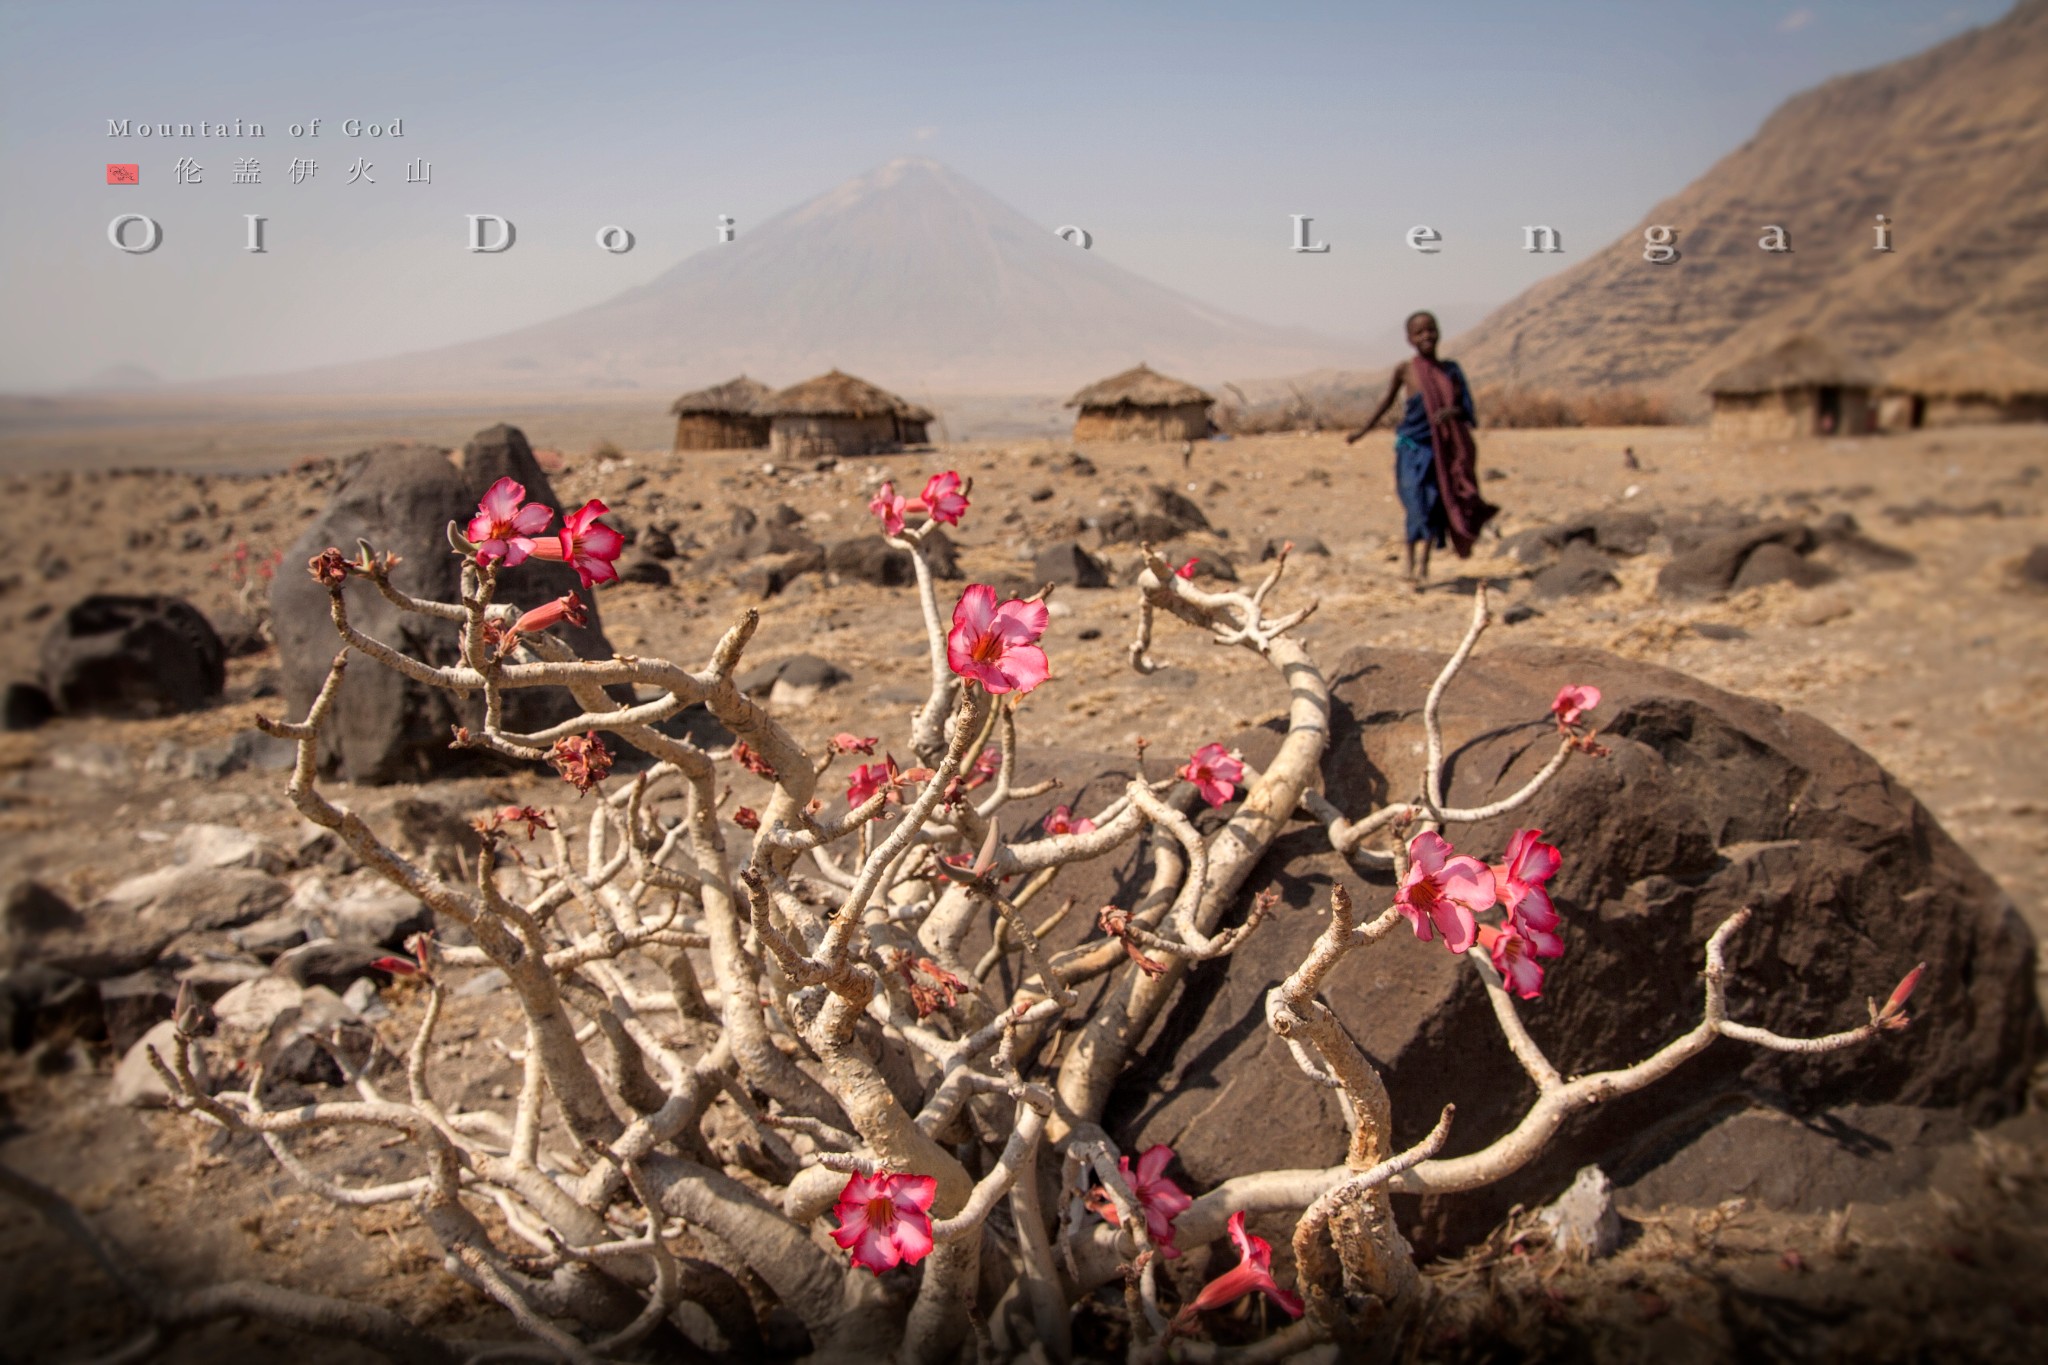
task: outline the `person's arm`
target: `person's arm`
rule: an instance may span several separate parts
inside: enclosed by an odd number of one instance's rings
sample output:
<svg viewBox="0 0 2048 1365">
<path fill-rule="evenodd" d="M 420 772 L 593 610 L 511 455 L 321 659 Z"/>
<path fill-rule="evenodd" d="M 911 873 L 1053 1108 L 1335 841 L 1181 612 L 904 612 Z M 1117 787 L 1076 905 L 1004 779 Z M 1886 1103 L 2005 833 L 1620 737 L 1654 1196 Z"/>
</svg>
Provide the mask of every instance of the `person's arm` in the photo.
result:
<svg viewBox="0 0 2048 1365">
<path fill-rule="evenodd" d="M 1353 444 L 1367 434 L 1391 408 L 1404 383 L 1407 368 L 1404 363 L 1394 371 L 1387 393 L 1378 407 L 1364 426 L 1346 437 L 1346 444 Z"/>
</svg>

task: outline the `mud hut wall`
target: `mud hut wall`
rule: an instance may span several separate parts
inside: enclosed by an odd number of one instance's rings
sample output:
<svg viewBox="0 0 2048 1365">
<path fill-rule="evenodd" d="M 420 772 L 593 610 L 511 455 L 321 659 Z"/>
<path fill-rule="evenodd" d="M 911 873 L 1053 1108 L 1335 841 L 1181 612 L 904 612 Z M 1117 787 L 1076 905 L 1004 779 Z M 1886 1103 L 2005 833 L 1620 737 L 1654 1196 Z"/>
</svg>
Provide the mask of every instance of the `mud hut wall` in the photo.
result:
<svg viewBox="0 0 2048 1365">
<path fill-rule="evenodd" d="M 1212 431 L 1205 403 L 1188 403 L 1168 406 L 1145 406 L 1121 405 L 1111 408 L 1083 408 L 1076 418 L 1072 438 L 1077 441 L 1178 441 L 1205 438 Z"/>
<path fill-rule="evenodd" d="M 1944 427 L 2048 421 L 2048 395 L 2018 395 L 2005 399 L 1974 395 L 1926 398 L 1922 423 L 1923 427 Z"/>
<path fill-rule="evenodd" d="M 1719 394 L 1714 396 L 1710 432 L 1716 438 L 1742 440 L 1787 440 L 1814 434 L 1817 421 L 1818 396 L 1816 391 L 1804 388 L 1755 394 Z"/>
<path fill-rule="evenodd" d="M 678 417 L 674 447 L 675 451 L 745 449 L 767 446 L 769 439 L 769 419 L 739 414 L 692 413 Z"/>
<path fill-rule="evenodd" d="M 861 455 L 889 451 L 897 445 L 897 418 L 887 413 L 869 417 L 780 415 L 772 420 L 769 443 L 770 452 L 777 457 L 796 458 Z"/>
</svg>

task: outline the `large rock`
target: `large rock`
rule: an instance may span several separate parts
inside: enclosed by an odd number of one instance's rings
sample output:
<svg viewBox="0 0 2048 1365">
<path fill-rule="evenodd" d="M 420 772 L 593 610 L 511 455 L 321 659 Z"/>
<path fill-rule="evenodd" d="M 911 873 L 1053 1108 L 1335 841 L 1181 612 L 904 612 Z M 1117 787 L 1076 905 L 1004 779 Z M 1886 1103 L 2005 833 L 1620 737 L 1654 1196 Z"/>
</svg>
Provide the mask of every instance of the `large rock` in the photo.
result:
<svg viewBox="0 0 2048 1365">
<path fill-rule="evenodd" d="M 328 594 L 304 570 L 307 560 L 331 544 L 353 556 L 357 538 L 403 557 L 392 578 L 398 588 L 415 596 L 452 602 L 458 595 L 461 560 L 449 550 L 445 529 L 450 520 L 466 525 L 483 493 L 501 476 L 523 483 L 529 499 L 566 512 L 518 429 L 500 425 L 480 433 L 458 454 L 418 444 L 386 446 L 352 457 L 329 504 L 289 551 L 272 590 L 272 605 L 287 706 L 294 719 L 304 713 L 326 676 L 338 645 L 329 614 Z M 452 726 L 481 727 L 483 697 L 463 698 L 420 684 L 366 659 L 354 659 L 323 737 L 322 765 L 360 783 L 414 780 L 468 771 L 492 762 L 479 751 L 449 749 Z M 449 623 L 400 612 L 366 582 L 352 578 L 343 590 L 352 624 L 367 634 L 436 666 L 458 660 L 457 630 Z M 500 574 L 497 600 L 530 608 L 575 589 L 590 605 L 589 627 L 557 626 L 553 632 L 586 658 L 610 655 L 596 604 L 567 565 L 532 560 Z M 507 692 L 505 723 L 515 730 L 538 730 L 573 713 L 567 693 L 549 688 Z"/>
<path fill-rule="evenodd" d="M 1593 595 L 1618 589 L 1620 581 L 1612 571 L 1612 559 L 1587 542 L 1575 540 L 1565 543 L 1555 562 L 1537 571 L 1531 579 L 1531 589 L 1536 596 L 1547 599 Z"/>
<path fill-rule="evenodd" d="M 1750 555 L 1763 545 L 1777 545 L 1802 556 L 1813 549 L 1817 542 L 1813 531 L 1799 521 L 1784 520 L 1761 523 L 1710 535 L 1692 548 L 1682 550 L 1658 572 L 1657 591 L 1665 598 L 1692 599 L 1716 597 L 1730 590 Z"/>
<path fill-rule="evenodd" d="M 1542 1205 L 1596 1162 L 1623 1186 L 1666 1164 L 1699 1135 L 1754 1101 L 1785 1105 L 1824 1131 L 1839 1105 L 1904 1106 L 1986 1123 L 2018 1108 L 2044 1032 L 2033 989 L 2034 941 L 2001 890 L 1873 759 L 1818 722 L 1652 666 L 1593 651 L 1504 646 L 1479 656 L 1446 695 L 1449 801 L 1470 807 L 1517 789 L 1555 749 L 1548 705 L 1562 683 L 1598 684 L 1604 758 L 1574 757 L 1544 793 L 1512 816 L 1448 831 L 1460 850 L 1497 859 L 1514 827 L 1537 827 L 1563 851 L 1563 869 L 1552 884 L 1568 949 L 1522 1016 L 1566 1076 L 1635 1062 L 1691 1027 L 1699 1018 L 1701 949 L 1713 929 L 1744 905 L 1755 917 L 1731 944 L 1731 1018 L 1809 1036 L 1855 1026 L 1917 961 L 1928 962 L 1905 1033 L 1841 1052 L 1807 1057 L 1722 1040 L 1660 1084 L 1571 1119 L 1541 1157 L 1498 1185 L 1405 1209 L 1427 1248 L 1459 1245 L 1489 1229 L 1512 1204 Z M 1391 880 L 1364 881 L 1338 863 L 1321 831 L 1297 824 L 1278 841 L 1246 887 L 1281 889 L 1285 909 L 1232 957 L 1194 970 L 1138 1069 L 1113 1099 L 1108 1121 L 1128 1150 L 1168 1142 L 1199 1187 L 1256 1169 L 1339 1163 L 1345 1135 L 1334 1097 L 1305 1079 L 1263 1023 L 1264 992 L 1298 964 L 1323 925 L 1328 884 L 1341 879 L 1369 917 L 1391 903 Z M 1447 1101 L 1459 1109 L 1446 1155 L 1475 1151 L 1503 1133 L 1525 1112 L 1534 1092 L 1502 1040 L 1474 970 L 1403 931 L 1340 963 L 1323 996 L 1387 1077 L 1399 1146 L 1421 1138 Z M 1441 657 L 1363 648 L 1340 660 L 1326 783 L 1331 799 L 1353 815 L 1415 790 L 1421 744 L 1420 705 Z M 1875 1141 L 1859 1149 L 1869 1190 L 1903 1179 L 1894 1153 Z M 1278 736 L 1266 729 L 1236 738 L 1252 765 L 1270 762 Z M 1675 1180 L 1659 1197 L 1711 1194 Z M 1767 1143 L 1749 1153 L 1761 1169 L 1776 1159 Z M 1844 1123 L 1834 1140 L 1854 1147 L 1860 1130 Z"/>
<path fill-rule="evenodd" d="M 1082 588 L 1104 588 L 1110 586 L 1109 574 L 1103 563 L 1077 543 L 1065 542 L 1042 549 L 1035 557 L 1032 571 L 1034 581 L 1039 584 L 1051 583 Z"/>
<path fill-rule="evenodd" d="M 41 660 L 44 686 L 59 713 L 127 718 L 157 717 L 200 709 L 219 700 L 224 686 L 226 651 L 219 636 L 198 609 L 179 597 L 99 595 L 83 598 L 55 620 L 42 641 Z"/>
</svg>

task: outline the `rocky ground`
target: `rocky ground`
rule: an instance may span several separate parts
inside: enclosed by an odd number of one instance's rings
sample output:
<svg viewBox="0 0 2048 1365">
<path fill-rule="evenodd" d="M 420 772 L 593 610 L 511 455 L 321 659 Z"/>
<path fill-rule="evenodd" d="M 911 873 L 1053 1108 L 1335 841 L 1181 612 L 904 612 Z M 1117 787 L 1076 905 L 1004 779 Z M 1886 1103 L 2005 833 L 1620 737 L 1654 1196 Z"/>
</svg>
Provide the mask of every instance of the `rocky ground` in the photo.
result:
<svg viewBox="0 0 2048 1365">
<path fill-rule="evenodd" d="M 1486 494 L 1507 510 L 1475 559 L 1440 559 L 1422 592 L 1399 581 L 1399 516 L 1383 439 L 1348 447 L 1325 435 L 1174 446 L 969 445 L 814 468 L 772 468 L 762 454 L 568 453 L 552 478 L 565 504 L 602 496 L 635 531 L 636 581 L 603 590 L 605 626 L 618 649 L 698 665 L 740 609 L 763 611 L 750 662 L 816 655 L 850 676 L 832 687 L 783 684 L 774 704 L 807 739 L 847 729 L 893 736 L 923 692 L 927 666 L 912 592 L 803 569 L 803 554 L 731 558 L 735 508 L 828 546 L 872 531 L 866 501 L 882 477 L 910 491 L 947 466 L 973 478 L 973 509 L 955 539 L 966 578 L 1024 587 L 1077 541 L 1119 586 L 1135 564 L 1135 544 L 1100 542 L 1153 513 L 1177 550 L 1253 579 L 1269 541 L 1297 543 L 1281 606 L 1313 593 L 1322 605 L 1302 632 L 1328 660 L 1361 643 L 1448 649 L 1465 625 L 1475 580 L 1494 585 L 1502 639 L 1601 647 L 1813 714 L 1878 757 L 2006 889 L 2037 934 L 2048 927 L 2048 592 L 2027 585 L 2021 562 L 2048 534 L 2048 429 L 2031 427 L 1780 445 L 1720 446 L 1694 429 L 1482 432 Z M 278 666 L 238 575 L 255 575 L 323 504 L 333 473 L 321 466 L 264 476 L 44 473 L 0 479 L 20 529 L 0 546 L 0 629 L 17 642 L 7 675 L 29 678 L 43 631 L 88 592 L 179 592 L 219 626 L 232 654 L 221 704 L 157 721 L 56 720 L 0 739 L 0 884 L 31 877 L 85 917 L 56 929 L 94 952 L 203 964 L 217 992 L 278 955 L 264 925 L 347 938 L 392 930 L 401 915 L 285 807 L 277 749 L 242 738 L 254 715 L 280 713 Z M 1701 1212 L 1631 1209 L 1627 1250 L 1587 1267 L 1503 1237 L 1439 1271 L 1446 1297 L 1422 1338 L 1434 1356 L 1503 1350 L 1621 1359 L 1635 1350 L 1590 1323 L 1627 1322 L 1694 1359 L 1764 1340 L 1773 1359 L 1806 1355 L 1816 1341 L 1860 1358 L 1905 1358 L 1900 1323 L 1918 1348 L 1991 1359 L 2048 1334 L 2048 1257 L 2037 1233 L 2048 1150 L 2031 1115 L 1947 1163 L 1927 1193 L 1895 1205 L 1856 1207 L 1846 1225 L 1749 1208 Z M 155 1272 L 182 1282 L 253 1274 L 381 1300 L 443 1326 L 486 1313 L 390 1210 L 338 1213 L 297 1190 L 265 1156 L 164 1114 L 107 1104 L 119 1048 L 162 1012 L 145 988 L 102 1038 L 88 1009 L 5 1058 L 3 1160 L 71 1196 Z M 1286 701 L 1258 661 L 1210 647 L 1167 622 L 1154 649 L 1172 668 L 1142 679 L 1125 662 L 1136 602 L 1129 589 L 1061 587 L 1046 641 L 1055 677 L 1022 711 L 1025 744 L 1176 756 L 1282 714 Z M 0 1318 L 25 1325 L 13 1345 L 35 1357 L 121 1341 L 118 1321 L 67 1331 L 49 1305 L 95 1274 L 17 1205 L 0 1199 Z M 338 793 L 369 816 L 459 859 L 461 821 L 478 806 L 557 795 L 534 776 L 513 775 Z M 1699 599 L 1659 596 L 1659 574 L 1744 521 L 1798 521 L 1816 534 L 1779 536 L 1785 578 Z M 459 1003 L 444 1065 L 480 1095 L 516 1081 L 516 1067 L 493 1044 L 502 1001 L 483 989 Z M 297 958 L 298 1007 L 331 985 L 387 1044 L 402 1037 L 417 1008 L 403 987 L 351 987 L 361 965 Z M 174 1358 L 201 1359 L 226 1341 L 283 1355 L 288 1337 L 220 1326 L 178 1344 Z M 39 912 L 10 903 L 7 955 L 26 959 Z M 1587 521 L 1592 548 L 1522 534 Z M 1159 485 L 1196 504 L 1210 530 L 1154 492 Z M 1545 597 L 1561 579 L 1595 592 Z"/>
</svg>

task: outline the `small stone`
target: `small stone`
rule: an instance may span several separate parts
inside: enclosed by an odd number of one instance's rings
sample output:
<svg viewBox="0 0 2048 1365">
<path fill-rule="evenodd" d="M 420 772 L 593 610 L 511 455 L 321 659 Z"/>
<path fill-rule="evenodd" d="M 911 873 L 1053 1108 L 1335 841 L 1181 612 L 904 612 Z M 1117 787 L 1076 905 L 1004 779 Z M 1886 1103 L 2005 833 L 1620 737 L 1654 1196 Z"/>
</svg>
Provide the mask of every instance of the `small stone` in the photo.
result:
<svg viewBox="0 0 2048 1365">
<path fill-rule="evenodd" d="M 1611 1181 L 1596 1164 L 1582 1168 L 1571 1186 L 1556 1201 L 1538 1213 L 1537 1222 L 1549 1235 L 1552 1248 L 1585 1259 L 1601 1259 L 1613 1253 L 1620 1241 L 1620 1218 L 1613 1204 Z"/>
<path fill-rule="evenodd" d="M 1693 622 L 1690 627 L 1694 633 L 1705 639 L 1725 642 L 1746 640 L 1750 638 L 1749 631 L 1738 625 L 1713 622 Z"/>
<path fill-rule="evenodd" d="M 1545 614 L 1529 603 L 1518 603 L 1506 609 L 1502 617 L 1504 624 L 1515 625 L 1540 617 Z"/>
<path fill-rule="evenodd" d="M 0 729 L 10 732 L 28 731 L 38 728 L 57 715 L 55 704 L 47 691 L 34 683 L 17 681 L 6 684 L 4 701 L 0 701 Z"/>
<path fill-rule="evenodd" d="M 282 870 L 286 862 L 281 854 L 250 833 L 231 826 L 215 824 L 192 824 L 180 831 L 171 846 L 174 863 L 205 868 L 253 868 L 272 873 Z"/>
<path fill-rule="evenodd" d="M 271 974 L 235 986 L 213 1003 L 214 1016 L 222 1027 L 254 1035 L 264 1033 L 280 1014 L 299 1005 L 304 993 L 302 987 L 283 977 Z"/>
<path fill-rule="evenodd" d="M 238 986 L 270 976 L 265 963 L 251 959 L 209 959 L 198 962 L 178 973 L 177 979 L 181 985 L 188 985 L 203 1000 L 212 1002 Z"/>
<path fill-rule="evenodd" d="M 115 1106 L 133 1108 L 168 1107 L 170 1092 L 146 1053 L 152 1050 L 172 1068 L 178 1041 L 174 1023 L 167 1019 L 152 1028 L 127 1048 L 114 1074 L 109 1093 L 109 1102 Z M 203 1057 L 195 1042 L 187 1045 L 187 1062 L 194 1079 L 205 1086 Z"/>
<path fill-rule="evenodd" d="M 492 966 L 455 988 L 452 994 L 458 998 L 476 998 L 496 992 L 509 984 L 509 977 L 502 969 Z"/>
</svg>

